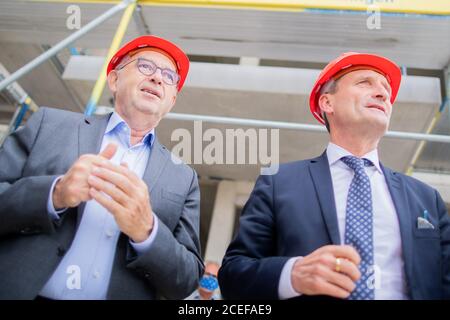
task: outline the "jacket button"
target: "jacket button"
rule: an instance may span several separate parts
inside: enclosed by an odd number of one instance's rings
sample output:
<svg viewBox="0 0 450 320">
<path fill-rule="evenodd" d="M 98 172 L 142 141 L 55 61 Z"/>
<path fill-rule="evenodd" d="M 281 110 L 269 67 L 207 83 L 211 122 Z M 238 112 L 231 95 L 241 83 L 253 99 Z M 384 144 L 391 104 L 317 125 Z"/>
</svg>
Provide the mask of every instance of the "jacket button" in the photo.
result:
<svg viewBox="0 0 450 320">
<path fill-rule="evenodd" d="M 150 278 L 150 273 L 145 273 L 144 276 L 147 280 L 148 279 Z"/>
</svg>

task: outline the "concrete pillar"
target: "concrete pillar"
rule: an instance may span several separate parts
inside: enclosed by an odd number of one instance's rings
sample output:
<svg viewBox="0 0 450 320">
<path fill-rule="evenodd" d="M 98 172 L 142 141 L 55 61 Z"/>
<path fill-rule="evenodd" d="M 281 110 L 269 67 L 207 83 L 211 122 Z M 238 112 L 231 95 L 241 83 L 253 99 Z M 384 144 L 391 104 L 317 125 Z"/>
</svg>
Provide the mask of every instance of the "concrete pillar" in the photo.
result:
<svg viewBox="0 0 450 320">
<path fill-rule="evenodd" d="M 208 236 L 205 253 L 205 261 L 213 261 L 221 264 L 223 257 L 230 242 L 231 242 L 234 230 L 236 215 L 236 209 L 243 206 L 247 199 L 253 187 L 254 183 L 241 181 L 240 182 L 228 181 L 221 181 L 218 186 Z"/>
</svg>

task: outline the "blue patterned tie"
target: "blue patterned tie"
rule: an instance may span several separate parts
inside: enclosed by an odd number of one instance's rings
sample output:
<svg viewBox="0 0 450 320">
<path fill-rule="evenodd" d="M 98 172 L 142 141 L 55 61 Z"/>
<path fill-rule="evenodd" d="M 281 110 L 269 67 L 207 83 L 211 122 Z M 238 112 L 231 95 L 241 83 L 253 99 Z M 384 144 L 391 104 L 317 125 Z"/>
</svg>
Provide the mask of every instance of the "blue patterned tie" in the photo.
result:
<svg viewBox="0 0 450 320">
<path fill-rule="evenodd" d="M 340 159 L 355 172 L 354 176 L 350 186 L 347 199 L 345 227 L 345 244 L 353 246 L 357 251 L 361 258 L 361 262 L 360 267 L 361 277 L 356 284 L 356 288 L 351 294 L 349 299 L 354 300 L 374 300 L 374 294 L 373 276 L 374 268 L 373 239 L 373 223 L 372 202 L 370 181 L 368 175 L 365 173 L 364 166 L 372 166 L 373 164 L 369 159 L 362 159 L 352 156 L 347 156 Z"/>
</svg>

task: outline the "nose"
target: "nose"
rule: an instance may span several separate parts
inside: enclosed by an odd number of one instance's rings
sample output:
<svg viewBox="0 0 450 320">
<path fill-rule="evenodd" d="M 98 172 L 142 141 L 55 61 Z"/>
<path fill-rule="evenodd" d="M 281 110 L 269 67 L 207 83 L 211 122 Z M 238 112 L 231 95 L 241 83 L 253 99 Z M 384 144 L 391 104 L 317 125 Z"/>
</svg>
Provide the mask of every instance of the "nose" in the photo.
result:
<svg viewBox="0 0 450 320">
<path fill-rule="evenodd" d="M 160 68 L 157 68 L 156 72 L 155 72 L 151 75 L 147 77 L 150 81 L 156 84 L 161 85 L 162 85 L 162 72 Z"/>
<path fill-rule="evenodd" d="M 378 100 L 386 101 L 390 96 L 389 92 L 388 91 L 385 86 L 381 83 L 377 83 L 374 89 L 375 89 L 374 94 L 375 98 L 380 99 Z"/>
</svg>

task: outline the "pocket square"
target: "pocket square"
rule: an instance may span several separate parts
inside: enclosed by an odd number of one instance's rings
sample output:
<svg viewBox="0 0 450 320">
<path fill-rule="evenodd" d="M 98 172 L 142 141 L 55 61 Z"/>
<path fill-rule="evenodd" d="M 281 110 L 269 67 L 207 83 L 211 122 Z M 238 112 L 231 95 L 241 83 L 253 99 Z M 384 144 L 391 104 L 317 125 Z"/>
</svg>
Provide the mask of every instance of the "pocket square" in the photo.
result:
<svg viewBox="0 0 450 320">
<path fill-rule="evenodd" d="M 433 229 L 435 228 L 433 224 L 428 221 L 427 219 L 420 217 L 418 217 L 417 220 L 417 228 L 420 229 Z"/>
</svg>

